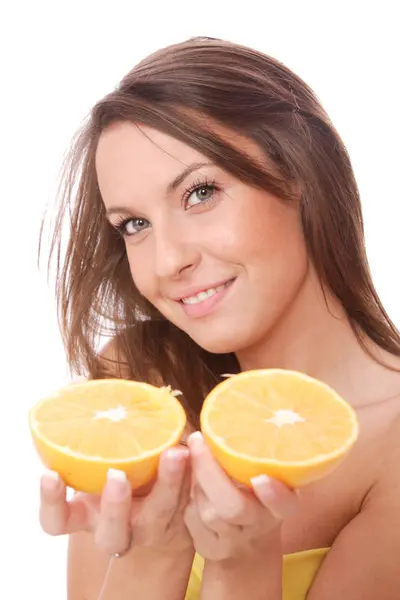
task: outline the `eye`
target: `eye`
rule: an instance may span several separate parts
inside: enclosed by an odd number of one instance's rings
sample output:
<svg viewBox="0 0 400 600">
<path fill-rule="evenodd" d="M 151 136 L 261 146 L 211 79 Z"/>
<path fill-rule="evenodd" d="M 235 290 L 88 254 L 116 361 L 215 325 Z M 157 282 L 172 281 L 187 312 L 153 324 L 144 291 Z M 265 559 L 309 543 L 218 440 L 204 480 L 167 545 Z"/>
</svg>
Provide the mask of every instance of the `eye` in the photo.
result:
<svg viewBox="0 0 400 600">
<path fill-rule="evenodd" d="M 114 228 L 123 236 L 133 236 L 145 230 L 150 226 L 150 222 L 148 220 L 141 218 L 126 218 L 114 224 Z"/>
<path fill-rule="evenodd" d="M 204 183 L 202 184 L 195 184 L 195 187 L 190 188 L 186 193 L 185 204 L 188 209 L 199 204 L 207 203 L 213 200 L 215 192 L 217 188 L 214 184 L 208 183 Z"/>
</svg>

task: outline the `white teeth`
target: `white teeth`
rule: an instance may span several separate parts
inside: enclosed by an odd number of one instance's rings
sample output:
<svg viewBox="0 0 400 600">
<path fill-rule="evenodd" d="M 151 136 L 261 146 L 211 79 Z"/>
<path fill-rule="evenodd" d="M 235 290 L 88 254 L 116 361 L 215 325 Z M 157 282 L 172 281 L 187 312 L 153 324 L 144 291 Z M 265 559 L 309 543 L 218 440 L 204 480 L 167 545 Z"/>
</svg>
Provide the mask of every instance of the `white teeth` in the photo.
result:
<svg viewBox="0 0 400 600">
<path fill-rule="evenodd" d="M 207 292 L 203 292 L 199 293 L 197 297 L 199 301 L 202 301 L 208 298 L 209 297 L 208 290 Z"/>
<path fill-rule="evenodd" d="M 185 304 L 196 304 L 201 302 L 214 295 L 218 292 L 225 288 L 230 282 L 221 285 L 216 288 L 211 288 L 205 291 L 203 291 L 196 295 L 191 297 L 182 298 L 182 302 Z"/>
</svg>

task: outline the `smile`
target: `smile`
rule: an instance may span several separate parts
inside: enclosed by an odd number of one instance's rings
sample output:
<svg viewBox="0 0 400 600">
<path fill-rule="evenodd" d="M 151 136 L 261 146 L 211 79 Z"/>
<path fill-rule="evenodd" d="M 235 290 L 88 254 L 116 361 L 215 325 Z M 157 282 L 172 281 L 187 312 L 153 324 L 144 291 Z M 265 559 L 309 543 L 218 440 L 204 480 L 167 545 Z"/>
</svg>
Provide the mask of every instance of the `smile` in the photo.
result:
<svg viewBox="0 0 400 600">
<path fill-rule="evenodd" d="M 187 317 L 196 319 L 205 317 L 213 313 L 224 299 L 229 295 L 236 280 L 236 277 L 223 283 L 218 284 L 213 287 L 194 290 L 191 295 L 186 295 L 178 299 L 179 304 Z"/>
<path fill-rule="evenodd" d="M 213 296 L 227 287 L 234 281 L 230 280 L 214 288 L 210 288 L 206 290 L 202 291 L 197 294 L 193 296 L 186 297 L 181 299 L 182 304 L 192 305 L 200 303 Z"/>
</svg>

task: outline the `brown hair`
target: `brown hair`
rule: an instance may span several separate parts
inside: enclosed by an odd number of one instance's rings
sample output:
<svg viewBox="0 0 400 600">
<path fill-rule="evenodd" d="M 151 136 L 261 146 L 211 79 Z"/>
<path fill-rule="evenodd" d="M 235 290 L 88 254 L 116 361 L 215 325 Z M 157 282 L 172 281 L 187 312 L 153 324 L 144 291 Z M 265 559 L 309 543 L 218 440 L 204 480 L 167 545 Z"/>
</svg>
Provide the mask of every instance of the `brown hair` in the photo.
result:
<svg viewBox="0 0 400 600">
<path fill-rule="evenodd" d="M 185 334 L 168 321 L 138 293 L 131 278 L 124 243 L 107 221 L 96 178 L 95 155 L 100 133 L 114 121 L 128 121 L 149 125 L 186 143 L 244 182 L 269 191 L 285 201 L 292 201 L 293 183 L 301 190 L 300 208 L 303 229 L 309 255 L 322 284 L 339 299 L 360 342 L 366 337 L 391 354 L 400 355 L 400 336 L 384 309 L 373 285 L 366 256 L 360 198 L 349 157 L 343 143 L 313 92 L 301 79 L 276 60 L 250 48 L 211 38 L 196 38 L 160 50 L 149 56 L 128 73 L 114 91 L 96 104 L 73 146 L 64 174 L 63 200 L 56 221 L 50 256 L 57 250 L 56 289 L 61 327 L 69 363 L 75 372 L 95 378 L 112 375 L 96 352 L 96 342 L 105 325 L 114 334 L 118 360 L 124 359 L 123 377 L 152 381 L 156 372 L 165 383 L 181 390 L 194 421 L 198 415 L 204 395 L 220 379 L 221 373 L 238 371 L 235 355 L 213 355 L 200 348 Z M 258 164 L 225 141 L 208 125 L 213 120 L 254 141 L 265 151 L 270 167 Z M 61 228 L 67 210 L 70 216 L 70 234 L 63 263 L 61 259 Z"/>
</svg>

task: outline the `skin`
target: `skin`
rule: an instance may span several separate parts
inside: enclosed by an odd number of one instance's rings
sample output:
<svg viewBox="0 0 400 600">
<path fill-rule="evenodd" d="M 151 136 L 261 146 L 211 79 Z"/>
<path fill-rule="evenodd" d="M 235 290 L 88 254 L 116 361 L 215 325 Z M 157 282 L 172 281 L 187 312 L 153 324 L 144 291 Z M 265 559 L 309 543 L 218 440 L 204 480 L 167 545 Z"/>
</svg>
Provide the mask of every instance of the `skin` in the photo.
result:
<svg viewBox="0 0 400 600">
<path fill-rule="evenodd" d="M 127 211 L 110 214 L 110 222 L 115 225 L 121 217 L 135 217 L 147 220 L 139 233 L 125 237 L 128 258 L 133 279 L 139 291 L 172 322 L 187 333 L 201 346 L 212 352 L 255 352 L 257 346 L 261 345 L 304 285 L 309 267 L 297 213 L 263 191 L 257 191 L 238 181 L 215 166 L 208 164 L 190 174 L 173 193 L 167 194 L 168 185 L 181 173 L 185 166 L 195 163 L 211 163 L 208 159 L 181 143 L 159 132 L 127 124 L 110 128 L 101 138 L 97 154 L 97 168 L 100 188 L 108 211 L 123 206 Z M 237 277 L 230 294 L 230 299 L 218 313 L 199 319 L 187 317 L 175 298 L 186 294 L 187 290 L 205 287 Z M 223 190 L 214 193 L 211 202 L 204 204 L 194 192 L 184 206 L 183 197 L 187 189 L 198 182 L 214 181 Z M 154 177 L 154 160 L 157 165 L 157 178 Z M 127 232 L 136 231 L 131 222 Z"/>
<path fill-rule="evenodd" d="M 189 164 L 210 161 L 181 142 L 149 128 L 118 122 L 101 135 L 96 161 L 100 190 L 112 224 L 129 217 L 124 236 L 132 277 L 139 291 L 173 323 L 188 333 L 199 345 L 212 352 L 235 352 L 242 369 L 277 367 L 300 370 L 331 385 L 357 409 L 361 427 L 360 438 L 349 458 L 331 475 L 297 493 L 263 477 L 253 483 L 254 495 L 239 489 L 221 472 L 198 433 L 189 437 L 189 455 L 181 460 L 190 466 L 190 495 L 181 503 L 186 480 L 178 469 L 168 482 L 161 477 L 142 538 L 134 533 L 135 546 L 115 567 L 114 580 L 109 582 L 109 597 L 130 598 L 133 592 L 146 599 L 155 598 L 171 579 L 171 568 L 178 583 L 171 600 L 182 600 L 195 548 L 206 560 L 202 591 L 202 600 L 239 600 L 246 598 L 281 600 L 281 555 L 286 553 L 332 546 L 308 596 L 309 600 L 376 600 L 377 596 L 395 600 L 398 594 L 397 557 L 400 551 L 400 536 L 396 527 L 400 497 L 399 399 L 400 375 L 372 359 L 359 345 L 339 303 L 322 287 L 308 259 L 297 212 L 266 192 L 253 189 L 215 166 L 203 166 L 192 173 L 172 192 L 167 189 Z M 123 481 L 115 482 L 121 519 L 112 519 L 107 483 L 102 504 L 93 507 L 93 498 L 78 498 L 73 505 L 65 503 L 62 483 L 43 477 L 42 526 L 51 534 L 91 531 L 72 535 L 70 549 L 70 600 L 96 599 L 108 560 L 106 552 L 125 549 L 128 523 L 135 527 L 148 497 L 132 502 Z M 178 298 L 190 291 L 235 278 L 231 288 L 209 314 L 201 317 L 188 316 Z M 170 488 L 175 489 L 175 503 L 181 518 L 174 520 L 176 548 L 164 553 L 168 537 L 155 539 L 149 523 L 160 522 L 165 502 Z M 219 188 L 211 195 L 208 188 L 185 197 L 185 190 L 200 182 L 204 189 L 204 176 Z M 399 361 L 370 344 L 370 351 L 393 367 L 399 368 Z M 262 160 L 259 149 L 241 138 L 239 148 Z M 85 579 L 81 574 L 82 563 L 90 569 L 91 576 Z M 132 593 L 123 597 L 122 575 Z M 160 588 L 147 589 L 149 579 Z M 233 140 L 233 133 L 221 130 Z M 203 204 L 204 196 L 212 200 Z"/>
</svg>

